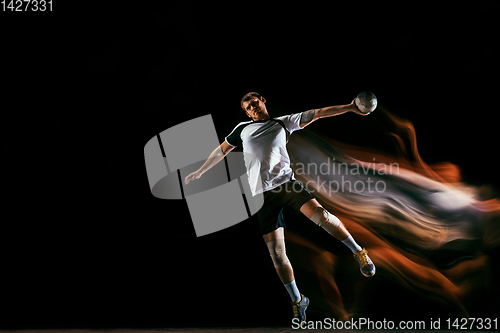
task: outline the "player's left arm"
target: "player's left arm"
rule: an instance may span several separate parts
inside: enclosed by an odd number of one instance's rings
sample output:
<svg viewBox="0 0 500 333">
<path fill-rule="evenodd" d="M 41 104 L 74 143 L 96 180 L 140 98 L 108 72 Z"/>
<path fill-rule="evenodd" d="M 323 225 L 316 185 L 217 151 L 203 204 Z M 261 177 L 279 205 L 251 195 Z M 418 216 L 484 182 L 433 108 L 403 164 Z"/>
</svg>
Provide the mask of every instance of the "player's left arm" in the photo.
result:
<svg viewBox="0 0 500 333">
<path fill-rule="evenodd" d="M 353 112 L 362 115 L 367 115 L 360 112 L 355 105 L 353 100 L 350 104 L 342 105 L 331 106 L 318 109 L 309 110 L 302 113 L 299 126 L 302 128 L 321 118 L 330 117 L 346 113 L 347 112 Z"/>
</svg>

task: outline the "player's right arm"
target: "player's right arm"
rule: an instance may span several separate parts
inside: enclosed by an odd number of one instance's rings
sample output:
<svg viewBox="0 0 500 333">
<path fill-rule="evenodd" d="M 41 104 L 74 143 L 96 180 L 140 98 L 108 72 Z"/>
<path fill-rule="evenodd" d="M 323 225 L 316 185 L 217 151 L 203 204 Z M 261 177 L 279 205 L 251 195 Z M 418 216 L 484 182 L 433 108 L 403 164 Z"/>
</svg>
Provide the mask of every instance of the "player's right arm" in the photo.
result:
<svg viewBox="0 0 500 333">
<path fill-rule="evenodd" d="M 202 166 L 196 171 L 188 175 L 185 179 L 185 184 L 187 184 L 193 180 L 200 178 L 202 174 L 207 171 L 219 162 L 231 151 L 235 148 L 225 141 L 213 151 Z"/>
</svg>

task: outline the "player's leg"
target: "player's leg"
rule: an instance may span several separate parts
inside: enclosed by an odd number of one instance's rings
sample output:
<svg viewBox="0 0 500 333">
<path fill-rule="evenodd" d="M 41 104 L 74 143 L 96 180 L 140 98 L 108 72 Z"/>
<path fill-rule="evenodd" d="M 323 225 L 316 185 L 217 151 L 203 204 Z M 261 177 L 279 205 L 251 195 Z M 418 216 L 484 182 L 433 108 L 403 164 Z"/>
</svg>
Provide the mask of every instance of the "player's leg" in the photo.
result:
<svg viewBox="0 0 500 333">
<path fill-rule="evenodd" d="M 300 293 L 297 287 L 292 266 L 286 254 L 284 231 L 284 227 L 280 227 L 273 231 L 263 235 L 263 238 L 268 248 L 277 273 L 289 294 L 292 300 L 292 305 L 295 318 L 299 318 L 300 323 L 305 320 L 305 312 L 309 303 L 309 299 Z"/>
<path fill-rule="evenodd" d="M 339 240 L 349 248 L 358 262 L 360 266 L 361 273 L 367 277 L 375 275 L 375 267 L 369 256 L 368 258 L 367 250 L 360 247 L 347 230 L 342 222 L 335 216 L 322 207 L 316 199 L 311 199 L 303 204 L 300 209 L 303 214 L 315 223 L 324 229 L 334 237 Z"/>
<path fill-rule="evenodd" d="M 285 286 L 295 280 L 294 279 L 293 269 L 286 255 L 286 249 L 284 243 L 284 227 L 279 227 L 279 228 L 262 236 L 268 248 L 274 265 L 277 273 L 280 279 Z M 291 294 L 292 300 L 300 300 L 300 294 L 296 293 L 295 295 Z"/>
</svg>

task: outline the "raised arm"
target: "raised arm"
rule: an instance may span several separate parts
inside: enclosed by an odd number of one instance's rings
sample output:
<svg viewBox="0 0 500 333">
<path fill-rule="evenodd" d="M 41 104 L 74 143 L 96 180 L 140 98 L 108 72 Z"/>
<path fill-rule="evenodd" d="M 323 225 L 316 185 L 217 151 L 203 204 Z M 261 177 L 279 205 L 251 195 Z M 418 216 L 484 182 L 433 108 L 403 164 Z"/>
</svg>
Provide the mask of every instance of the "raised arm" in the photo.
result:
<svg viewBox="0 0 500 333">
<path fill-rule="evenodd" d="M 225 140 L 222 144 L 213 151 L 202 166 L 196 171 L 188 175 L 185 179 L 185 184 L 187 184 L 191 181 L 200 178 L 202 174 L 209 170 L 211 168 L 223 159 L 228 153 L 234 149 L 234 147 L 230 146 Z"/>
<path fill-rule="evenodd" d="M 353 100 L 350 104 L 344 105 L 339 105 L 326 107 L 318 109 L 310 110 L 303 112 L 300 121 L 300 128 L 304 128 L 304 127 L 321 118 L 334 116 L 342 114 L 348 112 L 353 112 L 362 115 L 367 115 L 360 112 L 355 105 Z"/>
</svg>

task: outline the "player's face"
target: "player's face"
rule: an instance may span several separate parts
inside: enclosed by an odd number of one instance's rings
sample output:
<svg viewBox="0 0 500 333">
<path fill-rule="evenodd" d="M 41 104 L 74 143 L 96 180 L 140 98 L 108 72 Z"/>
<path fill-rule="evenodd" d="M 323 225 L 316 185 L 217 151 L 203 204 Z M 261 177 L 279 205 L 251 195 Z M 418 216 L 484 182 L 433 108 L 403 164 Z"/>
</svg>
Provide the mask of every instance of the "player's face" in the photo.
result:
<svg viewBox="0 0 500 333">
<path fill-rule="evenodd" d="M 257 97 L 253 97 L 250 100 L 243 102 L 243 106 L 247 115 L 253 119 L 257 119 L 267 115 L 267 110 L 265 104 L 265 100 L 262 96 L 260 99 Z"/>
</svg>

